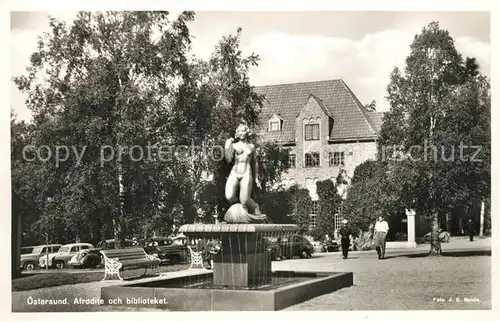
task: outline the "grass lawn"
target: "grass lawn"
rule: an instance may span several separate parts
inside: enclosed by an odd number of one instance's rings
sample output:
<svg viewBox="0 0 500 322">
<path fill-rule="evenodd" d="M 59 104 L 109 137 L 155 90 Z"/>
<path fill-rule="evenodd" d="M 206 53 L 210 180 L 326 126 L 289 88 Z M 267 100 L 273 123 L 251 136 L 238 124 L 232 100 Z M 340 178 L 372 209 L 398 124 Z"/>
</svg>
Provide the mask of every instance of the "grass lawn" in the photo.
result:
<svg viewBox="0 0 500 322">
<path fill-rule="evenodd" d="M 73 269 L 70 271 L 59 271 L 54 269 L 42 273 L 25 275 L 12 281 L 12 291 L 23 291 L 56 286 L 100 281 L 104 276 L 104 270 L 98 271 L 94 270 L 77 272 L 78 269 Z M 119 274 L 125 279 L 132 279 L 141 276 L 144 272 L 144 268 L 138 268 L 136 269 L 126 269 Z M 160 266 L 160 272 L 180 271 L 188 268 L 189 264 L 182 264 L 180 265 L 166 265 Z M 148 270 L 148 276 L 152 271 Z"/>
</svg>

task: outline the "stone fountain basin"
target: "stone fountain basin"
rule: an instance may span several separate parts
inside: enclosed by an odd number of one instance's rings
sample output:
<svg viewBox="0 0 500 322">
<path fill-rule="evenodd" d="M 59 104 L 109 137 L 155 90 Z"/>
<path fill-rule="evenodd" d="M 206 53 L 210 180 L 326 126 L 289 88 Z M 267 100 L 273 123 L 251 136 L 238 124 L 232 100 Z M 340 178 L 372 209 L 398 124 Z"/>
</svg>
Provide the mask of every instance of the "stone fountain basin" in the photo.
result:
<svg viewBox="0 0 500 322">
<path fill-rule="evenodd" d="M 184 234 L 193 236 L 200 235 L 215 235 L 231 233 L 262 233 L 260 234 L 271 233 L 282 234 L 299 232 L 297 225 L 291 224 L 248 224 L 244 223 L 240 224 L 232 224 L 220 223 L 218 224 L 187 224 L 180 227 L 179 232 Z"/>
<path fill-rule="evenodd" d="M 212 285 L 213 275 L 212 271 L 204 270 L 189 270 L 178 276 L 162 276 L 140 281 L 127 281 L 120 285 L 101 287 L 101 297 L 106 305 L 112 305 L 134 307 L 143 307 L 177 311 L 270 311 L 279 310 L 337 290 L 346 287 L 353 286 L 353 272 L 312 272 L 278 271 L 273 272 L 272 285 L 251 289 L 239 288 L 227 288 Z"/>
</svg>

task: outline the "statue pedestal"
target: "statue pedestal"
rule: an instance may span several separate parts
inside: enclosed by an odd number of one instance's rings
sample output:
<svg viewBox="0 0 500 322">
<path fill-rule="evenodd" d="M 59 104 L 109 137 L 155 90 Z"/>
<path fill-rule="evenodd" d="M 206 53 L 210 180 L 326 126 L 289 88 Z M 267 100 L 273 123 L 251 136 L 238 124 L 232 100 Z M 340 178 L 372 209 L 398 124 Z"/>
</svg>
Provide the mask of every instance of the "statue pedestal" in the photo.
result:
<svg viewBox="0 0 500 322">
<path fill-rule="evenodd" d="M 279 237 L 295 233 L 299 230 L 296 225 L 262 224 L 211 224 L 207 225 L 184 225 L 178 230 L 188 237 L 207 239 L 217 239 L 221 241 L 221 249 L 215 256 L 213 266 L 213 286 L 241 287 L 242 288 L 263 286 L 271 284 L 271 253 L 267 250 L 268 246 L 268 241 L 263 237 Z"/>
<path fill-rule="evenodd" d="M 252 214 L 248 213 L 241 203 L 235 203 L 228 209 L 224 217 L 224 222 L 231 224 L 264 224 L 268 222 L 267 216 L 263 214 Z"/>
</svg>

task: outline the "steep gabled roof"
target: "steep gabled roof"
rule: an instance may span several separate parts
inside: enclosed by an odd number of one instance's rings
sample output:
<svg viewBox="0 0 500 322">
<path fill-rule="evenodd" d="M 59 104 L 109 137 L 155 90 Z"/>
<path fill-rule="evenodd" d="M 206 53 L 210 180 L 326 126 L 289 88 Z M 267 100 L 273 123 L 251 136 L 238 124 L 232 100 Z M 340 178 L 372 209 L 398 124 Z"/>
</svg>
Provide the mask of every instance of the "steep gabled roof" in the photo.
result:
<svg viewBox="0 0 500 322">
<path fill-rule="evenodd" d="M 310 96 L 313 95 L 320 106 L 324 109 L 326 114 L 333 118 L 335 122 L 330 134 L 330 140 L 340 139 L 371 138 L 376 137 L 377 131 L 370 118 L 366 110 L 349 88 L 342 80 L 328 80 L 326 81 L 319 81 L 287 84 L 263 86 L 255 88 L 256 92 L 265 96 L 265 99 L 260 118 L 261 127 L 256 131 L 266 140 L 275 140 L 283 142 L 291 142 L 295 141 L 295 119 L 302 109 Z M 284 120 L 282 131 L 276 132 L 267 132 L 267 120 L 274 114 L 280 114 Z"/>
<path fill-rule="evenodd" d="M 330 113 L 322 100 L 315 96 L 315 95 L 312 94 L 308 97 L 310 98 L 312 97 L 317 103 L 321 108 L 326 115 L 330 117 L 332 117 Z"/>
</svg>

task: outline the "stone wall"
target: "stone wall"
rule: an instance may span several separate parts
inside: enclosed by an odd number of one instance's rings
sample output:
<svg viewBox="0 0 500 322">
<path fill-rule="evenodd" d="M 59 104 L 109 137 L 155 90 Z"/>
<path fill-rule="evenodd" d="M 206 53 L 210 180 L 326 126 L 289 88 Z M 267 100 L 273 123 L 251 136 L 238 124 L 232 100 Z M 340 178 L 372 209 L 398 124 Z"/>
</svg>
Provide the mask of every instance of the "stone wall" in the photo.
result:
<svg viewBox="0 0 500 322">
<path fill-rule="evenodd" d="M 282 175 L 283 179 L 282 184 L 289 186 L 296 184 L 312 190 L 313 199 L 316 199 L 315 192 L 315 182 L 328 179 L 336 179 L 341 169 L 345 169 L 348 179 L 352 178 L 355 168 L 360 164 L 369 159 L 375 159 L 377 150 L 376 141 L 374 140 L 355 141 L 334 143 L 329 142 L 332 126 L 335 127 L 335 121 L 328 115 L 315 98 L 311 96 L 301 112 L 296 118 L 295 129 L 295 146 L 290 148 L 290 152 L 296 155 L 296 166 L 290 169 Z M 319 140 L 311 141 L 305 141 L 304 130 L 306 124 L 319 124 L 320 130 Z M 305 154 L 309 152 L 319 152 L 320 156 L 320 165 L 317 167 L 305 167 Z M 329 154 L 334 152 L 344 152 L 344 166 L 329 166 Z"/>
<path fill-rule="evenodd" d="M 318 149 L 320 153 L 320 167 L 304 167 L 302 162 L 299 163 L 299 159 L 304 160 L 304 153 L 300 145 L 290 148 L 290 152 L 296 154 L 296 168 L 289 168 L 287 172 L 282 174 L 283 184 L 292 185 L 295 183 L 301 186 L 311 188 L 317 180 L 336 179 L 341 169 L 345 169 L 347 174 L 348 178 L 352 178 L 356 167 L 367 160 L 376 158 L 376 142 L 362 142 L 342 143 L 330 144 L 327 142 L 323 142 Z M 345 166 L 329 166 L 329 152 L 344 152 L 345 156 Z"/>
</svg>

